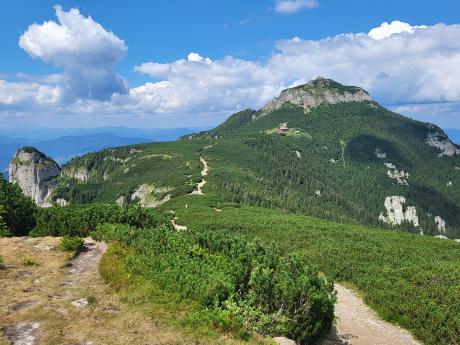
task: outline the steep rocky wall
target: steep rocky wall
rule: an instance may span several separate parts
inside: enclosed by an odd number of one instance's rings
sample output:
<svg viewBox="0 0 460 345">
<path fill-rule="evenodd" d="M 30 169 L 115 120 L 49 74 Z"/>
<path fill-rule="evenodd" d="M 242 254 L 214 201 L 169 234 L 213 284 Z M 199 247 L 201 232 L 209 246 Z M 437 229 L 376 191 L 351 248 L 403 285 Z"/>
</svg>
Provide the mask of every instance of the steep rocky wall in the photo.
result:
<svg viewBox="0 0 460 345">
<path fill-rule="evenodd" d="M 51 196 L 52 190 L 57 186 L 57 178 L 61 173 L 61 169 L 58 164 L 34 148 L 24 148 L 16 151 L 9 165 L 9 181 L 12 183 L 17 183 L 25 195 L 30 196 L 39 206 L 46 207 L 51 206 Z"/>
<path fill-rule="evenodd" d="M 62 175 L 67 177 L 74 178 L 81 181 L 86 182 L 88 181 L 90 177 L 90 173 L 86 168 L 82 167 L 75 168 L 73 167 L 71 168 L 64 168 L 62 172 Z"/>
</svg>

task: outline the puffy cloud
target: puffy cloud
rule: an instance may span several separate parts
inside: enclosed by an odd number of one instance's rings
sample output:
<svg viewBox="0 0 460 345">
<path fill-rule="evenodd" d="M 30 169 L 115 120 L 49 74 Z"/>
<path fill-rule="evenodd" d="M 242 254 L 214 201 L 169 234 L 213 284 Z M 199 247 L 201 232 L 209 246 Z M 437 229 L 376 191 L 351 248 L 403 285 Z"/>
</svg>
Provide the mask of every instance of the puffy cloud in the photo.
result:
<svg viewBox="0 0 460 345">
<path fill-rule="evenodd" d="M 308 8 L 314 8 L 319 6 L 319 4 L 317 0 L 277 0 L 275 4 L 274 10 L 279 13 L 286 14 L 292 14 Z"/>
<path fill-rule="evenodd" d="M 235 58 L 228 56 L 220 60 L 213 61 L 209 58 L 205 58 L 196 53 L 190 53 L 187 59 L 181 59 L 171 63 L 163 64 L 151 62 L 137 66 L 135 70 L 155 78 L 164 79 L 154 83 L 150 82 L 136 88 L 131 89 L 128 96 L 118 96 L 113 99 L 118 102 L 126 102 L 134 104 L 160 112 L 189 111 L 201 111 L 206 112 L 213 111 L 232 110 L 262 105 L 263 102 L 277 92 L 280 88 L 281 84 L 275 86 L 276 82 L 268 71 L 260 64 Z"/>
<path fill-rule="evenodd" d="M 47 21 L 42 24 L 32 24 L 20 38 L 19 46 L 27 52 L 31 57 L 40 59 L 64 70 L 63 96 L 70 100 L 78 98 L 87 99 L 109 99 L 114 92 L 121 93 L 126 92 L 127 85 L 124 79 L 113 72 L 115 66 L 126 54 L 127 48 L 123 41 L 89 17 L 82 16 L 78 9 L 72 9 L 66 12 L 59 6 L 55 6 L 57 22 Z"/>
<path fill-rule="evenodd" d="M 460 36 L 460 26 L 439 24 L 429 27 L 412 27 L 410 32 L 395 33 L 383 39 L 377 39 L 365 34 L 351 34 L 341 35 L 316 41 L 296 39 L 282 41 L 277 44 L 279 52 L 270 59 L 271 69 L 283 68 L 285 75 L 293 78 L 308 79 L 316 75 L 321 75 L 332 78 L 344 83 L 358 85 L 368 89 L 377 100 L 385 104 L 455 101 L 460 99 L 460 71 L 457 67 L 460 62 L 460 41 L 455 38 Z"/>
<path fill-rule="evenodd" d="M 19 108 L 26 109 L 30 106 L 35 106 L 38 104 L 51 106 L 57 104 L 61 97 L 61 90 L 59 87 L 47 84 L 32 82 L 9 82 L 4 80 L 0 80 L 0 109 L 17 109 Z"/>
<path fill-rule="evenodd" d="M 389 24 L 386 22 L 382 23 L 381 26 L 371 29 L 368 34 L 371 37 L 376 40 L 382 40 L 389 37 L 394 34 L 405 33 L 414 33 L 415 29 L 422 28 L 426 28 L 426 26 L 411 26 L 410 24 L 399 21 L 394 21 Z"/>
<path fill-rule="evenodd" d="M 187 61 L 192 62 L 204 62 L 208 64 L 209 64 L 213 61 L 211 59 L 200 56 L 198 53 L 192 52 L 188 55 L 187 60 Z"/>
<path fill-rule="evenodd" d="M 401 114 L 405 114 L 421 121 L 434 123 L 443 128 L 455 128 L 460 129 L 460 123 L 459 119 L 460 113 L 460 102 L 453 102 L 424 103 L 414 104 L 407 104 L 392 106 L 390 104 L 389 108 L 393 111 Z"/>
<path fill-rule="evenodd" d="M 398 21 L 391 24 L 383 25 L 367 34 L 345 34 L 319 40 L 303 40 L 297 37 L 278 42 L 275 47 L 275 53 L 265 62 L 247 61 L 230 57 L 213 61 L 196 53 L 189 54 L 188 58 L 164 64 L 152 62 L 137 66 L 135 70 L 161 80 L 131 90 L 128 97 L 147 103 L 151 103 L 153 109 L 163 112 L 176 110 L 199 109 L 206 111 L 221 109 L 238 109 L 244 107 L 258 107 L 275 95 L 283 88 L 303 83 L 319 75 L 331 78 L 343 83 L 363 86 L 380 102 L 387 105 L 392 104 L 456 101 L 460 100 L 460 71 L 457 67 L 460 63 L 460 26 L 439 24 L 431 27 L 416 27 Z"/>
</svg>

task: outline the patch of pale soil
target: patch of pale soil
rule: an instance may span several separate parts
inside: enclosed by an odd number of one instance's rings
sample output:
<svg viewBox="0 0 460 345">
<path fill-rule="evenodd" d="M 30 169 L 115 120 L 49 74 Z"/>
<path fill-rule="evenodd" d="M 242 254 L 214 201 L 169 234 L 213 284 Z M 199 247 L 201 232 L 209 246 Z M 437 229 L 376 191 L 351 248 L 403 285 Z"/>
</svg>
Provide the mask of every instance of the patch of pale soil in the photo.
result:
<svg viewBox="0 0 460 345">
<path fill-rule="evenodd" d="M 421 345 L 409 332 L 397 326 L 384 321 L 364 303 L 362 299 L 351 290 L 337 284 L 335 286 L 338 300 L 336 306 L 336 311 L 337 323 L 335 328 L 323 343 L 323 345 Z"/>
<path fill-rule="evenodd" d="M 203 170 L 202 168 L 201 174 L 203 178 L 198 184 L 197 182 L 197 187 L 194 191 L 189 194 L 194 195 L 204 195 L 204 193 L 202 191 L 202 189 L 206 183 L 206 182 L 204 179 L 205 176 L 207 176 L 209 169 L 209 167 L 207 163 L 202 156 L 201 158 L 200 156 L 200 161 L 201 161 L 203 165 Z"/>
<path fill-rule="evenodd" d="M 183 231 L 187 230 L 187 226 L 183 225 L 180 225 L 176 223 L 177 217 L 174 217 L 171 221 L 172 224 L 174 229 L 177 231 Z"/>
</svg>

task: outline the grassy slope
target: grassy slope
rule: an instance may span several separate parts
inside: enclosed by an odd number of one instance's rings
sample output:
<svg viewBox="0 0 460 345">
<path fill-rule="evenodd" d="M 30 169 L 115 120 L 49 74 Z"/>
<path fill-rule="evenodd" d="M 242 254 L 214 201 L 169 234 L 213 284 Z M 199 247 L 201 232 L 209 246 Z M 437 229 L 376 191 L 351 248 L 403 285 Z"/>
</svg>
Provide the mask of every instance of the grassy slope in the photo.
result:
<svg viewBox="0 0 460 345">
<path fill-rule="evenodd" d="M 61 188 L 56 192 L 56 197 L 63 197 L 78 203 L 85 203 L 98 201 L 113 202 L 120 196 L 125 195 L 129 201 L 131 193 L 144 183 L 152 184 L 158 187 L 166 187 L 172 189 L 168 192 L 174 196 L 188 193 L 192 191 L 196 182 L 200 180 L 200 174 L 201 166 L 196 154 L 204 144 L 184 141 L 175 142 L 155 143 L 130 146 L 113 149 L 109 149 L 75 158 L 63 167 L 66 171 L 83 167 L 91 172 L 91 178 L 87 183 L 66 179 L 62 183 Z M 160 200 L 164 195 L 157 195 Z"/>
<path fill-rule="evenodd" d="M 384 319 L 397 323 L 410 330 L 426 344 L 457 344 L 460 340 L 460 301 L 458 297 L 460 293 L 460 245 L 452 241 L 445 241 L 429 237 L 394 231 L 368 228 L 360 226 L 340 224 L 324 221 L 316 218 L 253 207 L 216 203 L 205 197 L 186 196 L 178 198 L 162 207 L 166 210 L 174 209 L 178 217 L 178 223 L 187 225 L 190 229 L 228 229 L 249 237 L 256 237 L 266 241 L 274 241 L 288 252 L 297 252 L 307 260 L 315 264 L 324 272 L 333 276 L 336 280 L 353 285 L 361 291 L 366 302 L 372 306 Z"/>
<path fill-rule="evenodd" d="M 390 112 L 369 102 L 318 107 L 306 114 L 301 108 L 288 105 L 253 122 L 244 123 L 236 135 L 234 128 L 230 132 L 217 130 L 211 133 L 222 136 L 215 146 L 205 153 L 214 168 L 215 175 L 210 176 L 215 188 L 212 192 L 216 195 L 228 190 L 231 194 L 246 194 L 242 201 L 261 206 L 273 206 L 339 221 L 351 221 L 374 225 L 379 225 L 377 217 L 384 209 L 383 204 L 386 196 L 401 195 L 406 197 L 408 205 L 416 205 L 424 233 L 436 234 L 436 227 L 433 217 L 439 215 L 447 221 L 451 237 L 460 237 L 460 173 L 454 168 L 460 165 L 460 157 L 437 157 L 438 151 L 425 144 L 427 128 L 424 124 Z M 264 134 L 265 129 L 273 128 L 285 121 L 293 128 L 297 128 L 311 136 L 311 140 L 300 137 L 285 137 Z M 384 165 L 385 161 L 395 163 L 399 171 L 409 172 L 409 186 L 400 186 L 386 175 L 388 170 Z M 373 152 L 377 147 L 388 154 L 386 159 L 378 159 Z M 255 178 L 245 182 L 238 176 L 245 174 Z M 321 191 L 322 199 L 315 196 L 316 190 Z M 405 225 L 408 230 L 420 232 Z M 301 158 L 297 157 L 295 151 L 299 151 Z M 453 186 L 446 186 L 450 180 Z"/>
</svg>

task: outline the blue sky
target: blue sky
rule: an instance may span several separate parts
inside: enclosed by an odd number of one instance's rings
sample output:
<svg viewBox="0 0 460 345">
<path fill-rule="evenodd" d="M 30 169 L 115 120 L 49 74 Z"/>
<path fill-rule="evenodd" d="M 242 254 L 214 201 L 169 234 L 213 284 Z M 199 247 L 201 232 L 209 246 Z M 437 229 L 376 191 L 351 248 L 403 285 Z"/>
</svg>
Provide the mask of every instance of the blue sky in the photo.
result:
<svg viewBox="0 0 460 345">
<path fill-rule="evenodd" d="M 434 122 L 446 128 L 460 128 L 460 54 L 459 1 L 370 1 L 284 0 L 262 1 L 70 1 L 15 1 L 2 1 L 0 5 L 0 42 L 2 46 L 2 63 L 0 67 L 0 127 L 33 126 L 88 127 L 106 125 L 125 125 L 143 127 L 172 127 L 214 125 L 236 110 L 248 107 L 257 108 L 283 88 L 307 81 L 319 74 L 346 84 L 353 83 L 368 89 L 377 101 L 395 110 L 424 121 Z M 385 37 L 369 37 L 368 32 L 374 28 Z M 398 21 L 386 27 L 380 24 Z M 51 20 L 53 25 L 42 25 Z"/>
</svg>

